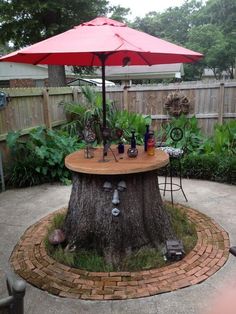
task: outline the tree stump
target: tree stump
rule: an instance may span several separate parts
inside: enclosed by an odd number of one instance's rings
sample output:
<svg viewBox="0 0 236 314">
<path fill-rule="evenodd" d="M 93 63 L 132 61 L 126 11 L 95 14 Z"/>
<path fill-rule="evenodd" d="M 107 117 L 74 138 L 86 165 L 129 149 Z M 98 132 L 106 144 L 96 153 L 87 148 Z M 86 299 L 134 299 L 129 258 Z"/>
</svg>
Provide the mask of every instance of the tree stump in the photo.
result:
<svg viewBox="0 0 236 314">
<path fill-rule="evenodd" d="M 78 248 L 95 249 L 105 257 L 106 261 L 117 266 L 123 257 L 137 249 L 147 246 L 155 248 L 158 248 L 168 239 L 176 238 L 171 226 L 169 215 L 164 208 L 158 185 L 157 170 L 147 172 L 116 175 L 107 175 L 89 174 L 73 172 L 73 184 L 68 211 L 63 229 L 64 229 L 69 245 Z M 118 183 L 124 180 L 128 189 L 118 192 L 120 201 L 118 205 L 113 205 L 112 201 L 115 189 L 117 189 Z M 104 191 L 103 186 L 106 180 L 111 183 L 111 191 Z M 120 212 L 118 216 L 114 216 L 111 210 L 115 208 L 118 208 Z"/>
</svg>

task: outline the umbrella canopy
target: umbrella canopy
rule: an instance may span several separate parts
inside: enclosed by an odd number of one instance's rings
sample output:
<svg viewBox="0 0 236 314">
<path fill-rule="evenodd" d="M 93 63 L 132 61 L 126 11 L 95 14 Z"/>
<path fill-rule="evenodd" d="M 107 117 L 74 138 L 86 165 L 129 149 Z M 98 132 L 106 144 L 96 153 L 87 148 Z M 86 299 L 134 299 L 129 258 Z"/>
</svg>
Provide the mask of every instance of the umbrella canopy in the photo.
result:
<svg viewBox="0 0 236 314">
<path fill-rule="evenodd" d="M 103 17 L 99 17 L 89 22 L 83 23 L 65 32 L 35 44 L 29 47 L 22 49 L 0 58 L 1 61 L 17 62 L 35 64 L 70 65 L 87 66 L 101 66 L 101 61 L 99 56 L 101 53 L 110 57 L 106 59 L 106 65 L 122 65 L 124 58 L 130 57 L 129 65 L 151 65 L 156 64 L 179 63 L 198 61 L 202 56 L 202 54 L 184 48 L 147 34 L 128 27 L 123 23 Z"/>
<path fill-rule="evenodd" d="M 147 65 L 177 63 L 185 63 L 197 61 L 201 59 L 203 55 L 147 34 L 128 27 L 123 23 L 103 17 L 99 17 L 89 22 L 83 23 L 65 32 L 30 46 L 7 55 L 0 58 L 0 62 L 3 61 L 35 64 L 62 65 L 93 66 L 102 66 L 102 75 L 103 83 L 102 87 L 103 99 L 103 127 L 106 128 L 106 119 L 105 78 L 105 65 Z"/>
</svg>

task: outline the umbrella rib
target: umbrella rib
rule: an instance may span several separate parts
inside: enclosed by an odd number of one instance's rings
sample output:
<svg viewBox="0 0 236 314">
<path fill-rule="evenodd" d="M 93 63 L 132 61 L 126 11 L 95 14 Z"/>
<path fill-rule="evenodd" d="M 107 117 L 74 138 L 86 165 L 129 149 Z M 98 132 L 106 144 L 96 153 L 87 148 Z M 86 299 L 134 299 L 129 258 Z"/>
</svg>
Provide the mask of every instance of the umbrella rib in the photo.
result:
<svg viewBox="0 0 236 314">
<path fill-rule="evenodd" d="M 137 52 L 137 53 L 140 57 L 142 59 L 146 62 L 147 65 L 151 66 L 152 64 L 149 62 L 148 61 L 140 52 Z"/>
<path fill-rule="evenodd" d="M 47 53 L 49 54 L 46 54 L 46 56 L 44 56 L 39 59 L 34 63 L 32 64 L 36 65 L 40 63 L 39 62 L 43 61 L 45 59 L 49 56 L 51 55 L 51 53 Z"/>
<path fill-rule="evenodd" d="M 94 53 L 93 55 L 92 53 L 92 58 L 90 66 L 94 66 L 93 65 L 95 57 Z"/>
<path fill-rule="evenodd" d="M 187 55 L 181 55 L 188 59 L 192 61 L 192 62 L 196 62 L 196 59 L 193 58 Z M 202 56 L 198 59 L 202 59 L 204 57 Z M 197 59 L 197 61 L 198 61 L 198 60 Z"/>
</svg>

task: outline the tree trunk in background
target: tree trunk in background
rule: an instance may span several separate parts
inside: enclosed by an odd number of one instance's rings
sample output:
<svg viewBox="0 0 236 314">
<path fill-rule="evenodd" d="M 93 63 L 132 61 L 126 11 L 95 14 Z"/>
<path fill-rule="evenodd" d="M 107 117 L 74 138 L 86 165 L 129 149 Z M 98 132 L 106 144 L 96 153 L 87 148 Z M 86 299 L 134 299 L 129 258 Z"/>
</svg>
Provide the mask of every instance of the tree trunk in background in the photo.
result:
<svg viewBox="0 0 236 314">
<path fill-rule="evenodd" d="M 65 71 L 65 67 L 60 65 L 48 65 L 48 71 L 49 83 L 49 87 L 57 87 L 66 86 L 66 80 Z"/>
<path fill-rule="evenodd" d="M 123 175 L 108 176 L 100 175 L 91 175 L 73 172 L 73 183 L 68 212 L 65 222 L 64 228 L 69 245 L 78 248 L 95 249 L 105 257 L 106 261 L 115 265 L 119 265 L 121 258 L 135 250 L 146 246 L 158 248 L 165 240 L 175 238 L 171 225 L 168 213 L 164 209 L 158 185 L 157 175 L 156 171 L 149 171 L 151 172 Z M 112 204 L 114 190 L 122 179 L 126 182 L 127 188 L 125 191 L 119 192 L 120 203 L 116 206 Z M 112 190 L 108 192 L 104 191 L 103 185 L 106 180 L 112 183 Z M 116 207 L 120 210 L 120 214 L 116 217 L 112 215 L 112 209 Z"/>
</svg>

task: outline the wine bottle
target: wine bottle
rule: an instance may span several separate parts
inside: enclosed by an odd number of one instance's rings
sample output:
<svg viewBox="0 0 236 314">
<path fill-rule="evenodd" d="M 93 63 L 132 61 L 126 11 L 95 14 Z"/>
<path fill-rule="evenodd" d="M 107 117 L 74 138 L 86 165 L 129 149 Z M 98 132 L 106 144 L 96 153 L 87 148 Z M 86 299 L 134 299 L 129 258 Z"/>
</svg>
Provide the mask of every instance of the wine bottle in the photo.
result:
<svg viewBox="0 0 236 314">
<path fill-rule="evenodd" d="M 131 148 L 136 148 L 136 144 L 135 131 L 133 130 L 130 132 L 132 133 L 131 142 Z"/>
<path fill-rule="evenodd" d="M 144 151 L 147 151 L 147 144 L 149 136 L 149 125 L 146 125 L 146 131 L 144 135 Z"/>
</svg>

